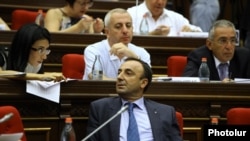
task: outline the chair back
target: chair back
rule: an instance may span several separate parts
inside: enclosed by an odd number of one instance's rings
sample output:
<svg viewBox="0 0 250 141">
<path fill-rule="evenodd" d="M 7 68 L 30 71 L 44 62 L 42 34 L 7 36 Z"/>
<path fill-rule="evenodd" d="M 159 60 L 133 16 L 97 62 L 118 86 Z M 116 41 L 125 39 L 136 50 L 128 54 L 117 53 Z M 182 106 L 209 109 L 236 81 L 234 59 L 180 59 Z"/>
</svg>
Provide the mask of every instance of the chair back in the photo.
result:
<svg viewBox="0 0 250 141">
<path fill-rule="evenodd" d="M 83 79 L 84 72 L 85 66 L 84 56 L 81 54 L 65 54 L 62 58 L 62 72 L 65 77 L 75 79 Z"/>
<path fill-rule="evenodd" d="M 234 125 L 250 125 L 250 108 L 246 108 L 236 107 L 237 108 L 232 108 L 228 110 L 226 114 L 227 120 L 227 124 Z"/>
<path fill-rule="evenodd" d="M 11 29 L 13 30 L 17 30 L 22 26 L 29 23 L 35 23 L 37 17 L 39 13 L 40 11 L 41 13 L 41 10 L 35 11 L 24 10 L 20 9 L 17 9 L 13 11 L 12 14 L 12 22 Z M 45 16 L 45 13 L 43 13 L 43 16 Z"/>
<path fill-rule="evenodd" d="M 184 125 L 182 113 L 176 111 L 176 116 L 179 127 L 181 134 L 182 138 L 183 136 L 183 127 Z"/>
<path fill-rule="evenodd" d="M 177 77 L 182 76 L 182 74 L 184 70 L 187 63 L 187 57 L 185 56 L 171 56 L 167 58 L 167 74 L 168 76 L 172 76 Z"/>
<path fill-rule="evenodd" d="M 21 117 L 18 110 L 15 107 L 11 106 L 0 106 L 0 118 L 4 117 L 6 114 L 13 113 L 13 116 L 11 118 L 4 122 L 0 123 L 0 134 L 11 133 L 17 133 L 22 132 L 23 134 L 22 139 L 21 137 L 21 141 L 25 141 L 27 140 L 26 137 L 24 130 L 24 129 Z"/>
</svg>

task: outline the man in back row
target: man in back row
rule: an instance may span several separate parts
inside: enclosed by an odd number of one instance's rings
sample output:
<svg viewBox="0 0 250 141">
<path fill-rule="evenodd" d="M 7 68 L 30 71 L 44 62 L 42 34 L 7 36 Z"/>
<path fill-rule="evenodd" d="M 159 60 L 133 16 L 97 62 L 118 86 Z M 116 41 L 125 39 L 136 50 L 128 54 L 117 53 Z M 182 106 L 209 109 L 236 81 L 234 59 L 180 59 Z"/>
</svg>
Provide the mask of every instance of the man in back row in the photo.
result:
<svg viewBox="0 0 250 141">
<path fill-rule="evenodd" d="M 198 27 L 190 24 L 188 20 L 180 14 L 170 10 L 166 9 L 165 8 L 168 1 L 169 0 L 144 0 L 144 2 L 137 6 L 132 7 L 127 9 L 127 10 L 130 14 L 131 15 L 133 20 L 134 32 L 138 34 L 139 32 L 140 34 L 140 24 L 143 18 L 144 17 L 145 17 L 148 23 L 149 27 L 149 34 L 152 35 L 161 35 L 174 36 L 178 36 L 179 31 L 180 32 L 201 32 L 202 30 Z"/>
<path fill-rule="evenodd" d="M 85 80 L 92 79 L 92 69 L 95 58 L 95 55 L 100 55 L 100 60 L 103 68 L 103 72 L 104 78 L 102 79 L 116 79 L 118 69 L 127 57 L 139 58 L 146 62 L 150 65 L 150 56 L 148 52 L 143 48 L 135 45 L 131 43 L 133 36 L 133 30 L 132 19 L 128 12 L 123 9 L 117 8 L 112 10 L 107 13 L 104 20 L 105 28 L 105 32 L 107 39 L 101 41 L 96 43 L 92 44 L 85 48 L 84 52 L 85 66 L 85 72 L 83 78 Z"/>
<path fill-rule="evenodd" d="M 229 21 L 225 20 L 217 20 L 213 25 L 209 32 L 209 36 L 206 42 L 206 46 L 203 46 L 196 49 L 189 54 L 187 60 L 188 61 L 184 71 L 183 76 L 196 77 L 198 76 L 198 72 L 201 62 L 201 57 L 206 57 L 208 66 L 210 70 L 210 80 L 219 80 L 224 81 L 236 78 L 250 78 L 250 54 L 248 49 L 241 47 L 236 47 L 236 43 L 238 42 L 236 38 L 236 32 L 234 24 Z"/>
</svg>

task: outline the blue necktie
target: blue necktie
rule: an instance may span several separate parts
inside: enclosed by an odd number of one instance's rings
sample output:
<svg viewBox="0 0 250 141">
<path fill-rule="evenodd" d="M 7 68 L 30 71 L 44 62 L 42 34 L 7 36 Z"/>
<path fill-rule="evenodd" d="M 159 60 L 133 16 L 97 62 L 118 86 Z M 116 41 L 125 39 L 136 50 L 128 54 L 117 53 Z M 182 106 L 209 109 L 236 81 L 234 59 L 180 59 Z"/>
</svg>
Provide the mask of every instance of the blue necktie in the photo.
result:
<svg viewBox="0 0 250 141">
<path fill-rule="evenodd" d="M 219 71 L 220 75 L 219 73 L 220 77 L 220 80 L 225 80 L 223 79 L 228 78 L 228 63 L 221 63 L 218 68 L 219 68 Z"/>
<path fill-rule="evenodd" d="M 133 103 L 128 103 L 129 107 L 128 109 L 129 115 L 129 124 L 127 132 L 127 141 L 140 141 L 138 129 L 135 117 L 133 111 L 133 109 L 136 105 Z"/>
</svg>

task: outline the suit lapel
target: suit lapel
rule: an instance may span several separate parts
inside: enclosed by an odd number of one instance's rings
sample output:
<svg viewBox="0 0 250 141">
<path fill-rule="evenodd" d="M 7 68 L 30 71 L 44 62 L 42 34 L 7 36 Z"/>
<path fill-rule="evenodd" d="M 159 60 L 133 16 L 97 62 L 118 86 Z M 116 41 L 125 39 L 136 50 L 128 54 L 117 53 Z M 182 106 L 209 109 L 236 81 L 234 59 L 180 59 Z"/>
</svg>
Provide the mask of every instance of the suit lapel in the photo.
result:
<svg viewBox="0 0 250 141">
<path fill-rule="evenodd" d="M 209 50 L 209 54 L 207 59 L 208 61 L 208 63 L 207 61 L 209 68 L 211 77 L 210 75 L 210 78 L 213 80 L 220 80 L 219 74 L 215 65 L 215 62 L 214 57 L 212 53 L 213 52 Z M 212 61 L 209 61 L 210 59 Z"/>
<path fill-rule="evenodd" d="M 154 139 L 154 140 L 158 141 L 160 140 L 160 136 L 159 134 L 160 132 L 158 127 L 161 127 L 162 126 L 158 114 L 159 114 L 156 106 L 151 103 L 149 102 L 151 101 L 145 100 L 145 105 L 147 109 L 148 114 L 151 126 Z"/>
<path fill-rule="evenodd" d="M 236 76 L 239 77 L 239 73 L 243 73 L 241 71 L 241 69 L 239 65 L 237 65 L 235 58 L 235 57 L 231 60 L 230 61 L 229 67 L 228 74 L 229 72 L 229 77 L 234 79 Z M 237 70 L 238 68 L 238 72 Z"/>
<path fill-rule="evenodd" d="M 118 141 L 119 139 L 120 129 L 120 125 L 121 115 L 118 115 L 117 117 L 113 119 L 110 123 L 110 126 L 109 127 L 112 134 L 111 133 L 113 141 Z M 109 117 L 108 118 L 112 117 L 114 115 L 119 111 L 121 107 L 121 103 L 120 98 L 116 98 L 112 101 L 111 102 L 110 106 L 109 109 L 110 107 L 110 112 L 108 114 Z"/>
</svg>

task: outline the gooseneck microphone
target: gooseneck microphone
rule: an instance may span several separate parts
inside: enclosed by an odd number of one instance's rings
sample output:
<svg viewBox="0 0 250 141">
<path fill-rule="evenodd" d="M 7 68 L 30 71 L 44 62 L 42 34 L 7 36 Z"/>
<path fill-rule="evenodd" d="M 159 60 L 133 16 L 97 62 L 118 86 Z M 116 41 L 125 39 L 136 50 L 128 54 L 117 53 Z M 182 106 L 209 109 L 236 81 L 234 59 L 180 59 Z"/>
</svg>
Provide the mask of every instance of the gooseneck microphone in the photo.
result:
<svg viewBox="0 0 250 141">
<path fill-rule="evenodd" d="M 9 114 L 5 114 L 0 120 L 0 123 L 2 123 L 7 121 L 15 114 L 11 113 L 7 113 Z"/>
<path fill-rule="evenodd" d="M 129 105 L 126 105 L 124 106 L 114 115 L 105 122 L 98 127 L 98 128 L 93 131 L 87 136 L 83 139 L 80 141 L 85 141 L 90 138 L 90 137 L 101 129 L 107 124 L 115 118 L 126 110 L 127 110 L 128 106 Z"/>
</svg>

